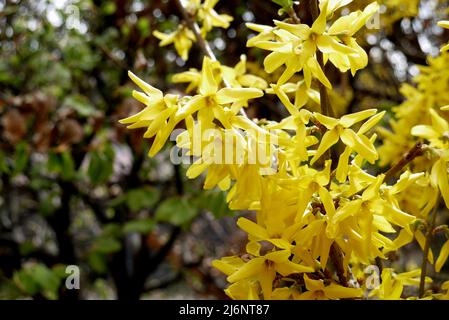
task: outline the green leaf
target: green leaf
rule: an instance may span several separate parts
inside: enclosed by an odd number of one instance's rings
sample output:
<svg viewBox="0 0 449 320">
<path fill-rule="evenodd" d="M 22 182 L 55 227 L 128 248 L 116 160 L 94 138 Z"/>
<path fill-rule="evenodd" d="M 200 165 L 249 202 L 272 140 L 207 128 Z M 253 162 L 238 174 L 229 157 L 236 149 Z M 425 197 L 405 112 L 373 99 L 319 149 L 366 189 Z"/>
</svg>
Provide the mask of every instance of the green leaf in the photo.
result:
<svg viewBox="0 0 449 320">
<path fill-rule="evenodd" d="M 169 198 L 161 203 L 157 210 L 155 214 L 155 220 L 163 222 L 168 222 L 174 225 L 179 226 L 184 226 L 192 220 L 200 211 L 190 203 L 187 199 L 183 198 Z"/>
<path fill-rule="evenodd" d="M 19 244 L 19 251 L 22 256 L 25 256 L 35 251 L 36 249 L 36 248 L 32 241 L 28 240 L 25 241 Z"/>
<path fill-rule="evenodd" d="M 198 208 L 209 211 L 217 218 L 220 218 L 226 216 L 230 216 L 234 213 L 229 208 L 226 201 L 226 194 L 221 191 L 214 191 L 205 191 L 199 194 L 199 195 L 195 200 L 195 204 Z"/>
<path fill-rule="evenodd" d="M 9 168 L 5 154 L 0 150 L 0 173 L 4 173 L 9 174 L 10 170 L 10 168 Z"/>
<path fill-rule="evenodd" d="M 14 283 L 23 291 L 31 296 L 40 293 L 48 299 L 54 300 L 58 298 L 58 290 L 60 286 L 61 282 L 63 278 L 58 275 L 58 272 L 48 268 L 47 266 L 41 263 L 37 263 L 29 266 L 27 266 L 20 270 L 15 272 L 13 278 Z"/>
<path fill-rule="evenodd" d="M 115 154 L 113 149 L 110 144 L 105 146 L 104 150 L 97 150 L 90 153 L 90 159 L 88 169 L 88 175 L 90 179 L 93 184 L 100 184 L 106 182 L 110 177 L 113 172 L 113 166 Z"/>
<path fill-rule="evenodd" d="M 91 268 L 96 272 L 100 274 L 104 274 L 107 270 L 106 257 L 105 255 L 98 252 L 90 252 L 87 257 L 87 261 Z"/>
<path fill-rule="evenodd" d="M 42 264 L 37 264 L 30 270 L 33 278 L 35 282 L 39 284 L 39 286 L 43 289 L 43 293 L 47 298 L 52 299 L 57 299 L 58 295 L 58 287 L 59 289 L 61 279 L 50 269 Z"/>
<path fill-rule="evenodd" d="M 16 285 L 19 289 L 32 296 L 39 292 L 39 286 L 33 278 L 27 271 L 28 270 L 21 269 L 23 270 L 16 271 L 13 276 L 13 280 Z"/>
<path fill-rule="evenodd" d="M 116 10 L 116 6 L 114 2 L 106 2 L 102 5 L 101 10 L 104 15 L 113 15 Z"/>
<path fill-rule="evenodd" d="M 16 175 L 24 170 L 27 165 L 29 159 L 28 155 L 27 144 L 23 142 L 17 145 L 14 156 L 14 167 L 13 176 Z"/>
<path fill-rule="evenodd" d="M 108 223 L 103 226 L 102 237 L 119 237 L 121 234 L 121 225 L 117 223 Z"/>
<path fill-rule="evenodd" d="M 140 18 L 137 23 L 137 26 L 139 30 L 142 37 L 143 38 L 145 38 L 149 36 L 151 31 L 150 24 L 148 18 L 144 17 L 145 18 Z"/>
<path fill-rule="evenodd" d="M 96 108 L 92 105 L 86 97 L 81 95 L 75 94 L 77 95 L 73 95 L 66 97 L 63 103 L 63 107 L 68 108 L 75 110 L 78 114 L 79 116 L 84 117 L 88 117 L 93 115 L 97 112 Z"/>
<path fill-rule="evenodd" d="M 62 178 L 66 180 L 72 180 L 75 174 L 75 164 L 72 156 L 70 152 L 64 151 L 61 155 L 61 167 L 62 171 L 61 172 Z"/>
<path fill-rule="evenodd" d="M 50 152 L 48 155 L 47 168 L 49 172 L 56 173 L 60 173 L 61 171 L 61 163 L 60 158 L 58 154 L 53 152 Z"/>
<path fill-rule="evenodd" d="M 155 222 L 151 219 L 149 218 L 145 218 L 147 219 L 137 219 L 126 223 L 123 228 L 123 233 L 126 233 L 135 232 L 143 234 L 147 234 L 152 231 L 155 225 Z"/>
<path fill-rule="evenodd" d="M 112 237 L 101 237 L 96 239 L 93 245 L 93 251 L 106 254 L 111 253 L 118 252 L 121 248 L 121 243 L 116 239 Z"/>
<path fill-rule="evenodd" d="M 108 206 L 111 207 L 116 207 L 126 202 L 127 198 L 127 194 L 123 194 L 119 196 L 118 196 L 110 201 L 109 200 Z"/>
<path fill-rule="evenodd" d="M 137 189 L 133 189 L 128 192 L 126 196 L 126 201 L 129 208 L 132 212 L 136 212 L 143 209 L 147 208 L 148 209 L 153 207 L 158 201 L 160 197 L 160 191 L 157 189 L 149 187 L 144 187 Z"/>
</svg>

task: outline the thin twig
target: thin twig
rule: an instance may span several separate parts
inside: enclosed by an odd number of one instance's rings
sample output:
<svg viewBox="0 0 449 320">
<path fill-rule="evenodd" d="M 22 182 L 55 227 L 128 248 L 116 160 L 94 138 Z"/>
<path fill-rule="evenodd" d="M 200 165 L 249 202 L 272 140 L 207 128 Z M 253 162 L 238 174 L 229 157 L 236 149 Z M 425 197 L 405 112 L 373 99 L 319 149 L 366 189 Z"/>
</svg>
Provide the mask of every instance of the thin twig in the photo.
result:
<svg viewBox="0 0 449 320">
<path fill-rule="evenodd" d="M 425 150 L 423 143 L 419 142 L 417 142 L 400 160 L 385 173 L 385 181 L 387 181 L 391 178 L 395 176 L 399 172 L 409 163 L 415 159 L 415 158 L 424 154 L 424 148 Z"/>
<path fill-rule="evenodd" d="M 195 21 L 193 16 L 186 10 L 181 1 L 182 0 L 175 0 L 177 5 L 183 16 L 185 21 L 187 24 L 189 28 L 194 34 L 198 43 L 198 44 L 205 55 L 212 59 L 212 60 L 217 61 L 216 57 L 213 52 L 211 48 L 207 42 L 203 37 L 201 33 L 201 31 L 198 25 Z"/>
<path fill-rule="evenodd" d="M 293 7 L 293 6 L 288 9 L 287 13 L 293 21 L 294 23 L 299 24 L 301 23 L 301 21 Z"/>
<path fill-rule="evenodd" d="M 433 230 L 435 226 L 436 217 L 437 213 L 437 210 L 439 206 L 439 201 L 437 200 L 435 204 L 435 206 L 431 213 L 432 215 L 430 223 L 426 231 L 426 239 L 423 254 L 421 269 L 420 281 L 419 290 L 419 296 L 421 299 L 424 295 L 425 285 L 425 279 L 427 271 L 427 267 L 428 263 L 427 262 L 430 249 L 430 246 L 433 235 Z"/>
</svg>

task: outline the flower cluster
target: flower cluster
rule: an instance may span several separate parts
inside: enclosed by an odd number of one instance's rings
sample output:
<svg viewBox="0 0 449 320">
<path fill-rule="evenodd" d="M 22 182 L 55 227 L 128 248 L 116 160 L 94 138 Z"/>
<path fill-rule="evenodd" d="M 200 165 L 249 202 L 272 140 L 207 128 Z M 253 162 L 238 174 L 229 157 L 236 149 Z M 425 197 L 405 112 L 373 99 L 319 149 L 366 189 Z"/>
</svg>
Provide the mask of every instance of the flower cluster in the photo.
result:
<svg viewBox="0 0 449 320">
<path fill-rule="evenodd" d="M 144 92 L 133 92 L 134 97 L 146 106 L 141 112 L 121 121 L 131 128 L 146 127 L 145 138 L 155 137 L 148 155 L 153 156 L 161 150 L 174 128 L 182 122 L 187 130 L 177 137 L 176 144 L 195 160 L 186 172 L 191 179 L 204 174 L 204 188 L 227 190 L 227 203 L 232 210 L 255 210 L 255 218 L 240 217 L 236 223 L 249 236 L 245 255 L 225 257 L 213 262 L 213 266 L 222 271 L 230 284 L 225 291 L 232 299 L 325 299 L 360 298 L 400 299 L 405 286 L 419 286 L 420 269 L 397 274 L 393 268 L 383 268 L 377 287 L 370 287 L 365 267 L 387 260 L 388 255 L 415 240 L 425 250 L 427 239 L 422 226 L 438 205 L 439 193 L 449 208 L 448 164 L 449 160 L 449 129 L 447 108 L 435 108 L 449 103 L 447 96 L 436 96 L 435 92 L 447 92 L 449 72 L 441 67 L 449 65 L 448 56 L 444 55 L 430 61 L 430 66 L 421 68 L 417 89 L 406 84 L 402 91 L 408 100 L 395 109 L 397 119 L 391 122 L 392 133 L 386 129 L 374 130 L 386 112 L 369 109 L 337 117 L 330 110 L 328 95 L 332 86 L 323 68 L 329 61 L 341 72 L 354 72 L 367 66 L 368 58 L 355 35 L 380 8 L 376 2 L 344 16 L 336 16 L 351 0 L 322 0 L 316 3 L 319 13 L 311 24 L 274 21 L 274 26 L 247 24 L 248 28 L 259 33 L 248 41 L 247 45 L 271 51 L 264 60 L 264 68 L 269 74 L 282 67 L 282 73 L 275 82 L 247 72 L 245 55 L 235 67 L 224 66 L 212 57 L 204 57 L 201 70 L 192 69 L 174 76 L 173 82 L 187 84 L 185 96 L 165 94 L 130 73 L 130 77 Z M 275 94 L 289 115 L 280 121 L 249 119 L 243 109 L 266 94 Z M 217 14 L 213 9 L 217 1 L 192 1 L 186 8 L 200 22 L 203 35 L 213 27 L 228 27 L 231 17 Z M 191 32 L 185 24 L 175 33 L 166 37 L 156 32 L 162 45 L 174 42 L 179 54 L 185 59 L 193 38 Z M 427 159 L 407 168 L 396 165 L 418 140 Z M 449 242 L 445 242 L 435 265 L 438 272 L 449 256 Z M 374 165 L 379 158 L 382 165 L 392 165 L 391 171 L 382 173 L 367 169 L 367 164 Z M 447 294 L 428 294 L 428 298 L 447 298 Z M 377 133 L 383 137 L 383 145 L 377 149 Z M 311 103 L 320 106 L 320 111 L 309 109 Z M 336 154 L 336 146 L 343 148 L 341 154 Z M 434 260 L 430 249 L 429 260 Z"/>
<path fill-rule="evenodd" d="M 203 4 L 201 0 L 189 0 L 186 4 L 187 12 L 190 18 L 201 23 L 202 25 L 200 31 L 202 36 L 206 37 L 207 33 L 213 29 L 213 27 L 228 28 L 233 19 L 231 16 L 224 14 L 219 14 L 213 9 L 219 0 L 205 0 Z M 157 30 L 153 32 L 154 36 L 161 40 L 159 46 L 166 46 L 173 43 L 177 52 L 184 61 L 188 60 L 189 51 L 192 46 L 192 43 L 196 41 L 196 37 L 193 30 L 189 29 L 186 23 L 184 23 L 179 25 L 177 29 L 169 33 L 163 33 Z M 181 6 L 183 5 L 181 0 L 178 0 Z"/>
</svg>

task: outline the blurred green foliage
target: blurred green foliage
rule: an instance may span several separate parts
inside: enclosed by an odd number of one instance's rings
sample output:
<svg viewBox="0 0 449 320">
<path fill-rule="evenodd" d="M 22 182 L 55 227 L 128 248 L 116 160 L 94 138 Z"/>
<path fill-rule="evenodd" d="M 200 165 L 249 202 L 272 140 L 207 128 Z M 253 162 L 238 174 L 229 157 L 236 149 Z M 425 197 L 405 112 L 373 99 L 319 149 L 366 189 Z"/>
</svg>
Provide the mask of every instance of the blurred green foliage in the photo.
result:
<svg viewBox="0 0 449 320">
<path fill-rule="evenodd" d="M 144 292 L 145 282 L 163 261 L 173 245 L 173 240 L 166 248 L 160 234 L 166 232 L 175 239 L 179 236 L 181 227 L 187 234 L 193 220 L 208 210 L 220 218 L 229 214 L 222 192 L 196 193 L 200 186 L 185 187 L 184 169 L 170 164 L 168 157 L 152 160 L 147 158 L 148 144 L 141 137 L 141 131 L 128 132 L 117 121 L 142 107 L 130 95 L 134 87 L 127 78 L 127 70 L 133 70 L 160 87 L 168 86 L 161 79 L 184 67 L 171 48 L 159 50 L 157 40 L 151 34 L 154 29 L 173 30 L 179 22 L 168 1 L 48 1 L 0 1 L 0 6 L 0 229 L 0 298 L 30 297 L 48 299 L 75 299 L 95 294 L 97 279 L 106 279 L 116 292 L 112 297 L 136 299 Z M 64 287 L 65 265 L 80 265 L 85 290 L 68 290 Z M 169 164 L 169 168 L 162 170 L 163 164 Z"/>
</svg>

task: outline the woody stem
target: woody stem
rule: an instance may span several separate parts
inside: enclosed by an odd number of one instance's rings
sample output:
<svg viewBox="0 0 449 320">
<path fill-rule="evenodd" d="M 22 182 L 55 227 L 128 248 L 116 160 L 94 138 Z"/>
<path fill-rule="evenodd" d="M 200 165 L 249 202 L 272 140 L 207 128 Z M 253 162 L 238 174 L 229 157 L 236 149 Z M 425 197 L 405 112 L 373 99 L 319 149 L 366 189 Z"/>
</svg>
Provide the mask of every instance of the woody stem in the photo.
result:
<svg viewBox="0 0 449 320">
<path fill-rule="evenodd" d="M 409 163 L 415 159 L 415 158 L 424 154 L 424 147 L 423 143 L 419 142 L 418 142 L 406 153 L 405 153 L 403 157 L 393 166 L 385 173 L 385 181 L 388 181 L 389 179 L 394 177 L 399 172 Z"/>
<path fill-rule="evenodd" d="M 429 251 L 430 251 L 430 246 L 433 234 L 433 230 L 435 226 L 437 211 L 439 205 L 439 201 L 437 200 L 434 208 L 432 211 L 430 219 L 431 220 L 426 231 L 426 239 L 424 248 L 423 253 L 423 255 L 421 267 L 421 271 L 419 289 L 419 297 L 422 298 L 424 294 L 425 286 L 425 278 L 426 276 L 428 263 L 427 263 Z"/>
</svg>

